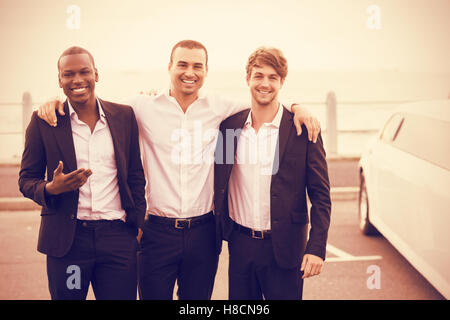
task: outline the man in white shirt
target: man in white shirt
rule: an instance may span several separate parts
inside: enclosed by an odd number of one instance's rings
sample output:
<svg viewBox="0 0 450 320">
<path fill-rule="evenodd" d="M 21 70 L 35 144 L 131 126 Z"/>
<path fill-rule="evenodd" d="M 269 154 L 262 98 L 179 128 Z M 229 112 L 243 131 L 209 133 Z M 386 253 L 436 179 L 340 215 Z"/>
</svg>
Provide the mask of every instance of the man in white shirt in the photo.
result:
<svg viewBox="0 0 450 320">
<path fill-rule="evenodd" d="M 287 62 L 279 49 L 263 47 L 255 51 L 249 58 L 247 66 L 247 80 L 252 98 L 251 108 L 240 112 L 226 119 L 220 126 L 220 138 L 216 152 L 215 179 L 215 213 L 223 220 L 222 232 L 229 245 L 229 298 L 234 300 L 273 299 L 301 299 L 304 278 L 320 274 L 324 260 L 331 206 L 326 158 L 320 134 L 317 143 L 311 143 L 305 134 L 298 136 L 292 122 L 292 114 L 281 105 L 277 98 L 287 73 Z M 307 235 L 309 219 L 307 205 L 306 192 L 311 200 L 311 230 L 307 242 Z"/>
<path fill-rule="evenodd" d="M 171 80 L 170 89 L 155 96 L 141 95 L 127 102 L 134 108 L 139 125 L 143 151 L 143 159 L 147 180 L 147 191 L 148 213 L 141 240 L 140 287 L 141 299 L 172 299 L 175 280 L 178 285 L 178 298 L 183 299 L 210 299 L 212 292 L 221 243 L 218 239 L 213 211 L 214 165 L 214 155 L 219 125 L 227 117 L 243 109 L 243 106 L 216 96 L 203 95 L 199 93 L 208 71 L 208 57 L 206 48 L 198 41 L 185 40 L 178 43 L 173 47 L 168 68 Z M 307 110 L 299 108 L 297 113 L 299 121 L 310 123 L 309 132 L 314 140 L 319 130 L 317 120 L 310 116 Z M 48 104 L 41 113 L 51 115 L 46 118 L 52 120 L 56 104 Z"/>
<path fill-rule="evenodd" d="M 99 99 L 95 96 L 95 84 L 98 80 L 98 73 L 91 54 L 81 47 L 72 47 L 65 50 L 58 61 L 59 83 L 68 99 L 63 105 L 66 115 L 58 117 L 58 127 L 49 126 L 34 113 L 27 129 L 19 180 L 20 189 L 22 193 L 42 206 L 41 221 L 37 250 L 47 255 L 47 270 L 51 299 L 85 299 L 91 283 L 96 299 L 136 299 L 137 287 L 137 247 L 136 236 L 138 229 L 142 227 L 146 210 L 145 191 L 145 179 L 140 155 L 138 127 L 132 108 Z"/>
</svg>

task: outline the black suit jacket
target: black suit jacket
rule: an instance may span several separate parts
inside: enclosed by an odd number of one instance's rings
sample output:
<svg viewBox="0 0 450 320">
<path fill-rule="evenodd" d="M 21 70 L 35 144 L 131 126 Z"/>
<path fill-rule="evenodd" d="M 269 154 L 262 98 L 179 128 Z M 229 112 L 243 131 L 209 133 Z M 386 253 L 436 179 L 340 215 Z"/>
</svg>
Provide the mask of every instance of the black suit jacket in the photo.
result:
<svg viewBox="0 0 450 320">
<path fill-rule="evenodd" d="M 306 127 L 303 126 L 302 134 L 297 136 L 292 113 L 284 108 L 279 130 L 279 139 L 277 147 L 279 152 L 279 169 L 272 177 L 271 183 L 270 200 L 272 240 L 275 258 L 280 267 L 292 268 L 300 265 L 304 253 L 310 253 L 325 259 L 327 237 L 330 221 L 331 206 L 329 180 L 325 152 L 320 134 L 316 143 L 309 142 Z M 239 134 L 233 135 L 234 130 L 242 129 L 248 116 L 250 108 L 228 118 L 221 123 L 218 144 L 216 151 L 215 176 L 215 210 L 222 223 L 217 231 L 222 233 L 224 239 L 228 240 L 233 227 L 233 223 L 229 216 L 228 207 L 228 184 L 234 162 Z M 312 203 L 309 220 L 307 202 L 307 193 Z M 307 240 L 308 226 L 310 221 L 309 241 Z"/>
<path fill-rule="evenodd" d="M 34 112 L 26 131 L 26 136 L 19 177 L 19 187 L 24 196 L 33 200 L 42 206 L 41 215 L 41 222 L 38 241 L 38 251 L 51 256 L 60 257 L 65 255 L 71 247 L 74 237 L 76 225 L 79 194 L 78 190 L 53 196 L 47 194 L 44 188 L 47 183 L 53 179 L 53 173 L 61 159 L 64 165 L 63 170 L 65 174 L 77 169 L 77 164 L 67 100 L 64 104 L 65 117 L 57 114 L 58 120 L 57 128 L 50 126 L 37 116 L 37 112 Z M 131 107 L 100 100 L 111 134 L 113 142 L 117 169 L 119 191 L 122 207 L 126 212 L 127 218 L 126 222 L 137 232 L 137 228 L 142 225 L 146 209 L 145 192 L 145 179 L 140 156 L 138 128 L 134 113 Z"/>
</svg>

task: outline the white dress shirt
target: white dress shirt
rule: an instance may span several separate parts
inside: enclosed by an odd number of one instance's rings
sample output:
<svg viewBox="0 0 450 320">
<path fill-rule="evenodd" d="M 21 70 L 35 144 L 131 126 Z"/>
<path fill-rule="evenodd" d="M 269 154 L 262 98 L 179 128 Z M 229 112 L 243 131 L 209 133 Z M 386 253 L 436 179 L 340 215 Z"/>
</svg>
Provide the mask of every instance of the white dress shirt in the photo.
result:
<svg viewBox="0 0 450 320">
<path fill-rule="evenodd" d="M 235 163 L 232 170 L 229 182 L 228 204 L 229 208 L 230 218 L 240 225 L 256 230 L 270 230 L 271 226 L 270 221 L 270 191 L 272 175 L 278 171 L 279 160 L 279 155 L 277 145 L 279 134 L 279 129 L 284 107 L 280 105 L 274 119 L 269 123 L 264 123 L 259 129 L 257 133 L 252 126 L 252 112 L 250 111 L 246 122 L 239 139 L 235 159 Z"/>
<path fill-rule="evenodd" d="M 88 125 L 80 120 L 77 114 L 69 102 L 69 111 L 76 157 L 77 168 L 92 169 L 92 174 L 84 185 L 79 188 L 79 196 L 77 218 L 81 220 L 96 220 L 103 219 L 108 220 L 121 219 L 125 221 L 126 214 L 121 205 L 117 176 L 117 170 L 113 142 L 109 127 L 104 113 L 99 100 L 97 99 L 98 108 L 100 117 L 96 124 L 92 134 Z"/>
<path fill-rule="evenodd" d="M 132 106 L 135 112 L 140 132 L 140 136 L 143 153 L 143 160 L 147 181 L 146 191 L 148 212 L 154 215 L 176 218 L 185 218 L 199 216 L 213 210 L 214 182 L 214 156 L 220 123 L 229 116 L 245 109 L 245 105 L 232 102 L 217 96 L 210 95 L 206 96 L 202 95 L 189 106 L 184 113 L 176 99 L 169 95 L 169 89 L 156 96 L 142 95 L 127 100 L 126 103 Z"/>
</svg>

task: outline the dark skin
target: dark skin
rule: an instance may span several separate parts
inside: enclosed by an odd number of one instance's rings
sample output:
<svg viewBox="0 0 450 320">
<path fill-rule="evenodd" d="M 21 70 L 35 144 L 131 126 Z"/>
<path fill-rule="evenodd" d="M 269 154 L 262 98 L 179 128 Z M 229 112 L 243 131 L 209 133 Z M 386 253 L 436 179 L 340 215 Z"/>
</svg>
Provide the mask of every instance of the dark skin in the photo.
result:
<svg viewBox="0 0 450 320">
<path fill-rule="evenodd" d="M 44 187 L 49 194 L 53 195 L 62 194 L 60 193 L 69 192 L 78 189 L 84 184 L 92 173 L 91 169 L 87 169 L 82 168 L 75 170 L 67 174 L 62 174 L 63 167 L 63 163 L 64 162 L 60 161 L 58 167 L 54 171 L 53 180 Z"/>
<path fill-rule="evenodd" d="M 99 118 L 99 114 L 95 94 L 95 84 L 98 80 L 98 73 L 88 54 L 83 53 L 60 57 L 59 66 L 59 84 L 67 97 L 80 120 L 87 124 L 92 133 Z M 61 160 L 54 172 L 53 180 L 45 186 L 46 191 L 51 195 L 55 195 L 76 190 L 80 188 L 88 179 L 93 172 L 89 169 L 80 168 L 67 174 L 63 174 L 63 164 Z"/>
</svg>

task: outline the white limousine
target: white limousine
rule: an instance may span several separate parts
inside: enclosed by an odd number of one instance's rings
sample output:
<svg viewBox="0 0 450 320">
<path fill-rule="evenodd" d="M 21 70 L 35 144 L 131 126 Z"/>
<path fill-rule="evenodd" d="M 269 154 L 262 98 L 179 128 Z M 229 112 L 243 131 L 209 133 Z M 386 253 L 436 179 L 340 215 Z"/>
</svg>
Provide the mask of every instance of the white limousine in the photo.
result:
<svg viewBox="0 0 450 320">
<path fill-rule="evenodd" d="M 363 154 L 359 163 L 360 180 L 359 211 L 360 230 L 365 234 L 381 233 L 447 300 L 450 296 L 450 100 L 444 101 L 419 102 L 404 104 L 394 110 L 377 136 Z"/>
</svg>

